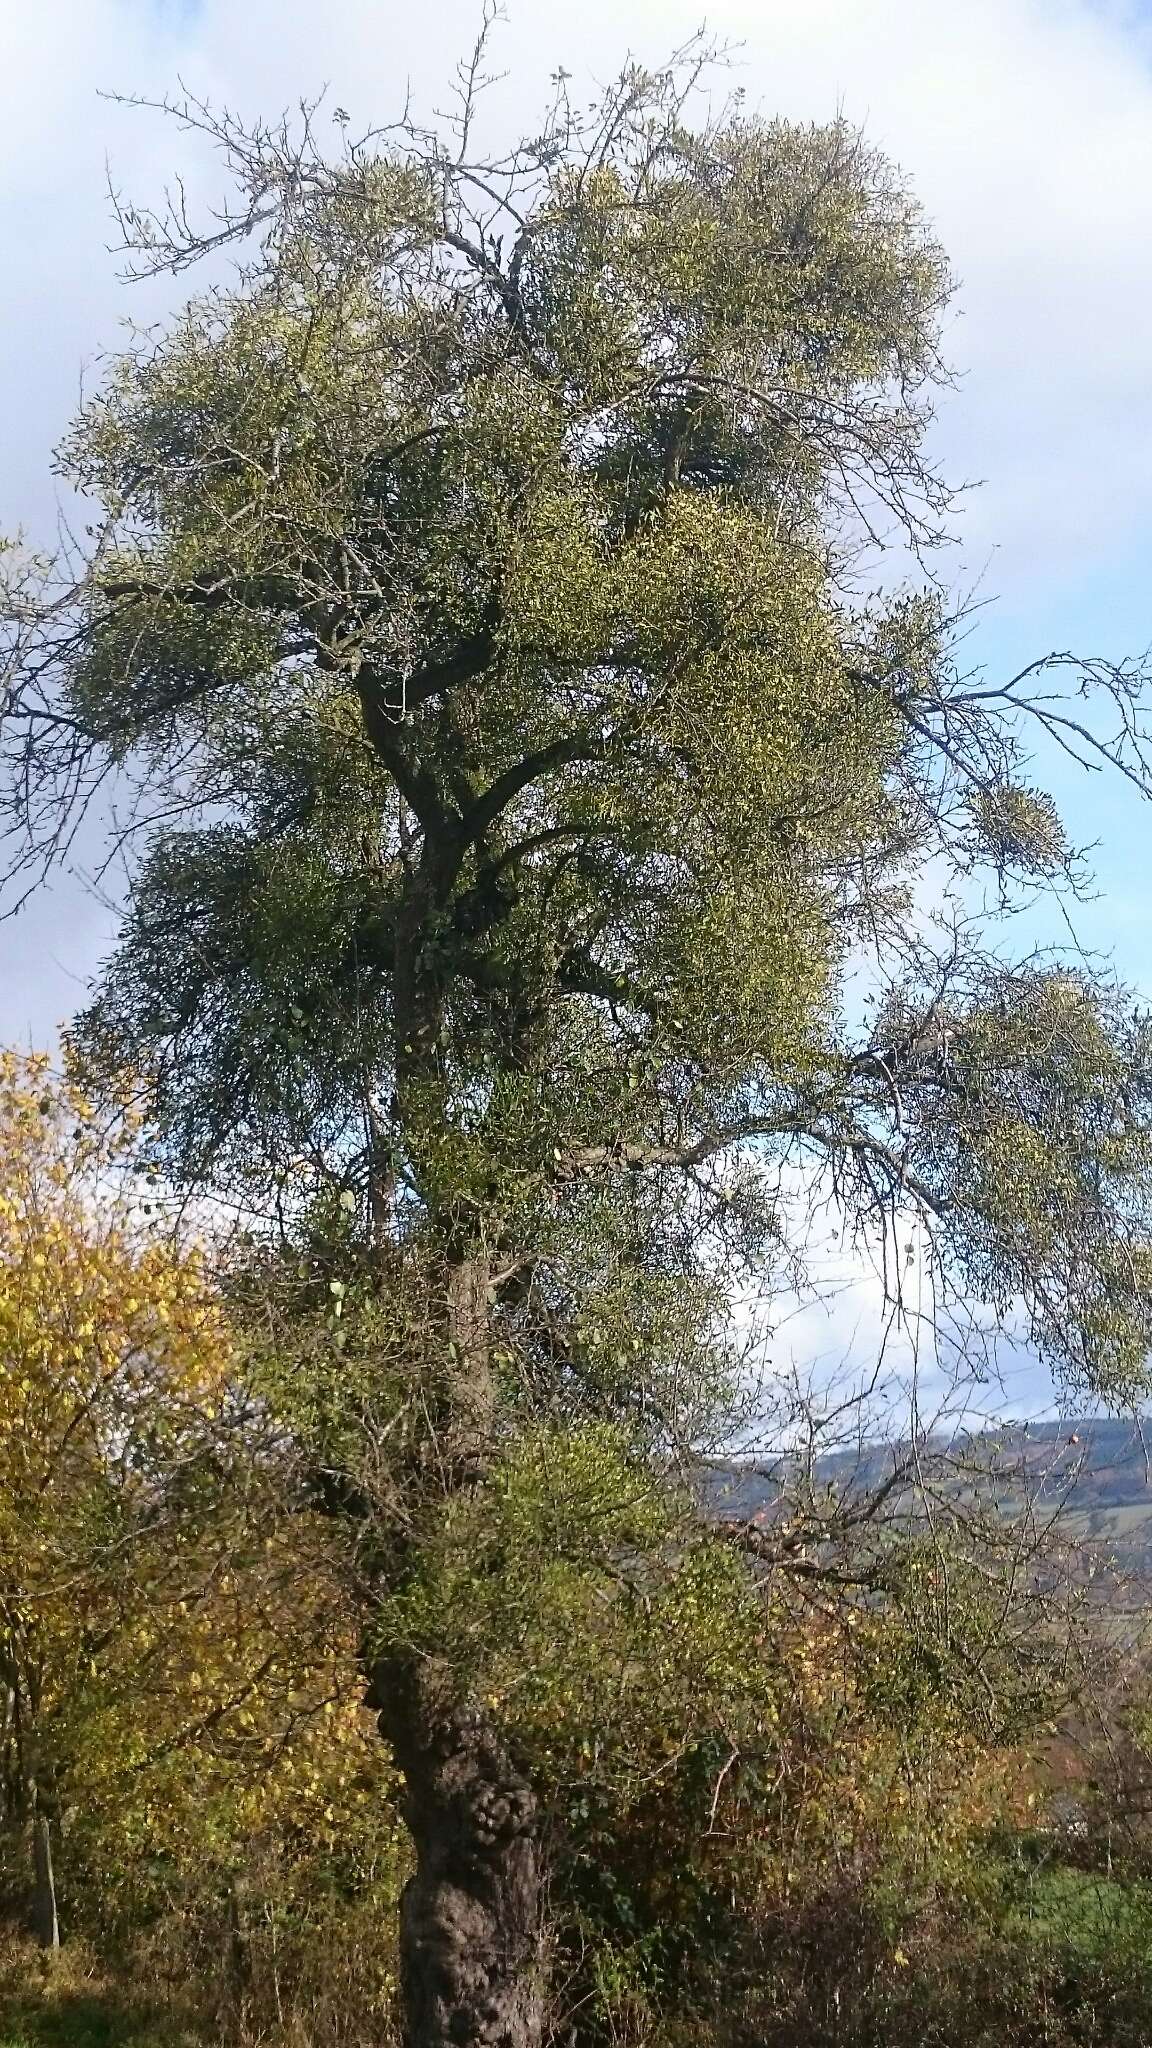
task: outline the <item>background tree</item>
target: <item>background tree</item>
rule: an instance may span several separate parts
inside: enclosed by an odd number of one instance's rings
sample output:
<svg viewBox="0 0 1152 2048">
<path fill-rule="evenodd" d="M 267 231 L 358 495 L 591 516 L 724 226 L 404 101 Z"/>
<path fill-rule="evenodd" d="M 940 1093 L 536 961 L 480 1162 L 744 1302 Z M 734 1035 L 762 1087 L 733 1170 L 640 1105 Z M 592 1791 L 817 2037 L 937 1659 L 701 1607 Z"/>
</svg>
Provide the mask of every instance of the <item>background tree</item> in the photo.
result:
<svg viewBox="0 0 1152 2048">
<path fill-rule="evenodd" d="M 239 272 L 115 365 L 60 455 L 63 474 L 103 508 L 90 561 L 69 581 L 13 566 L 6 713 L 14 827 L 31 878 L 110 775 L 134 791 L 123 936 L 76 1040 L 94 1088 L 130 1067 L 147 1075 L 169 1176 L 267 1206 L 328 1342 L 298 1413 L 330 1501 L 360 1515 L 372 1698 L 403 1775 L 416 1860 L 401 1930 L 410 2040 L 533 2043 L 544 2015 L 540 1804 L 526 1744 L 493 1705 L 507 1611 L 531 1645 L 542 1603 L 567 1599 L 567 1551 L 627 1579 L 642 1615 L 649 1573 L 722 1569 L 708 1540 L 684 1564 L 662 1475 L 718 1428 L 735 1373 L 733 1290 L 775 1274 L 790 1251 L 787 1191 L 798 1168 L 864 1233 L 923 1218 L 937 1302 L 1006 1318 L 1067 1376 L 1109 1395 L 1138 1383 L 1150 1341 L 1148 1026 L 1082 966 L 1004 961 L 970 924 L 935 946 L 912 908 L 922 865 L 1076 885 L 1057 817 L 1027 781 L 1021 721 L 1145 783 L 1142 675 L 1059 658 L 1000 684 L 961 672 L 933 584 L 862 600 L 860 550 L 896 532 L 920 555 L 943 535 L 948 498 L 922 452 L 947 268 L 899 177 L 849 130 L 691 116 L 700 50 L 654 76 L 631 67 L 590 113 L 558 96 L 538 135 L 496 157 L 477 138 L 482 49 L 461 78 L 458 117 L 436 133 L 404 124 L 325 155 L 315 136 L 178 109 L 223 149 L 236 194 L 203 235 L 175 213 L 123 215 L 127 242 L 147 270 L 242 248 Z M 884 998 L 874 1029 L 857 1023 L 845 970 L 866 959 Z M 720 1552 L 740 1612 L 756 1586 L 730 1544 Z M 695 1675 L 701 1716 L 718 1665 Z"/>
<path fill-rule="evenodd" d="M 138 1206 L 101 1188 L 131 1139 L 130 1126 L 110 1140 L 77 1090 L 53 1082 L 46 1059 L 4 1056 L 0 1064 L 0 1661 L 4 1688 L 3 1739 L 5 1817 L 8 1827 L 32 1833 L 35 1871 L 35 1920 L 45 1946 L 59 1942 L 52 1841 L 53 1824 L 68 1796 L 68 1759 L 98 1705 L 105 1666 L 131 1644 L 139 1656 L 189 1589 L 180 1552 L 199 1483 L 196 1467 L 205 1450 L 203 1422 L 222 1390 L 229 1351 L 196 1251 L 181 1250 L 142 1218 Z"/>
<path fill-rule="evenodd" d="M 330 1527 L 292 1502 L 289 1477 L 239 1377 L 239 1355 L 203 1245 L 185 1241 L 151 1193 L 128 1172 L 132 1119 L 109 1128 L 74 1086 L 52 1075 L 46 1057 L 0 1056 L 0 1776 L 4 1888 L 28 1903 L 44 1946 L 60 1942 L 59 1879 L 74 1924 L 110 1928 L 128 1912 L 154 1912 L 170 1890 L 183 1909 L 244 1871 L 243 1846 L 278 1826 L 279 1813 L 310 1811 L 318 1837 L 331 1840 L 324 1810 L 355 1832 L 358 1795 L 378 1780 L 365 1773 L 353 1694 L 356 1635 L 333 1559 Z"/>
</svg>

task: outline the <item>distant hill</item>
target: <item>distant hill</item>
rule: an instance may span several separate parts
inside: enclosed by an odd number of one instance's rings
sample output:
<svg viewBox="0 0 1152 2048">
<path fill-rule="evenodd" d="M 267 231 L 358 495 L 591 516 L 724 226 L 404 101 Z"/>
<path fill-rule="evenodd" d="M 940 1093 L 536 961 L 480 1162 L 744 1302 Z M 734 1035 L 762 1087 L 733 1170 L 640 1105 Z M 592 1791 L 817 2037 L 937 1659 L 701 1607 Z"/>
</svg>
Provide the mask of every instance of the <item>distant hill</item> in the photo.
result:
<svg viewBox="0 0 1152 2048">
<path fill-rule="evenodd" d="M 1152 1568 L 1152 1423 L 1145 1439 L 1130 1419 L 1087 1417 L 1057 1422 L 1007 1423 L 1001 1428 L 930 1445 L 944 1457 L 955 1457 L 955 1488 L 965 1489 L 964 1468 L 978 1468 L 984 1475 L 982 1491 L 1008 1514 L 1017 1510 L 1027 1494 L 1044 1514 L 1060 1509 L 1060 1526 L 1070 1540 L 1097 1543 L 1129 1568 Z M 746 1518 L 770 1516 L 788 1466 L 784 1461 L 734 1463 L 710 1475 L 705 1487 L 713 1511 L 724 1517 Z M 865 1444 L 824 1455 L 814 1468 L 817 1485 L 840 1493 L 869 1490 L 882 1483 L 907 1452 L 906 1444 Z"/>
</svg>

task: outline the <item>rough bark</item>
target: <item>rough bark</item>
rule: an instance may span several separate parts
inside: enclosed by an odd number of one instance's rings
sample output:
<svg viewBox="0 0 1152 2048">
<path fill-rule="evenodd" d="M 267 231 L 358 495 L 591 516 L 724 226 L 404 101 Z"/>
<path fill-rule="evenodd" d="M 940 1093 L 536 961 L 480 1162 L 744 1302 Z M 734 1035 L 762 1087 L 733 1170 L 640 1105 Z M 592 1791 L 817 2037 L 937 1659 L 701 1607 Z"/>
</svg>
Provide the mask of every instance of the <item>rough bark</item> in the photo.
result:
<svg viewBox="0 0 1152 2048">
<path fill-rule="evenodd" d="M 391 1656 L 373 1665 L 369 1697 L 405 1780 L 405 1812 L 416 1855 L 416 1869 L 405 1890 L 401 1911 L 401 1972 L 407 2048 L 538 2048 L 543 2026 L 544 1970 L 537 1804 L 531 1788 L 479 1710 L 441 1699 L 438 1673 Z"/>
<path fill-rule="evenodd" d="M 481 1476 L 490 1457 L 496 1410 L 496 1391 L 490 1354 L 490 1261 L 476 1248 L 450 1261 L 447 1280 L 447 1318 L 454 1354 L 454 1368 L 451 1375 L 449 1432 L 453 1441 L 446 1446 L 464 1484 Z"/>
<path fill-rule="evenodd" d="M 402 2000 L 407 2048 L 538 2048 L 543 2028 L 544 1988 L 539 1822 L 533 1790 L 480 1709 L 460 1698 L 447 1663 L 400 1653 L 377 1657 L 370 1664 L 368 1698 L 403 1776 L 405 1815 L 415 1853 L 415 1870 L 404 1892 L 400 1926 Z M 483 1218 L 472 1201 L 461 1201 L 435 1218 L 444 1255 L 442 1313 L 449 1354 L 436 1450 L 439 1482 L 455 1492 L 481 1484 L 492 1456 L 498 1400 L 491 1356 L 491 1266 Z M 464 844 L 423 790 L 413 787 L 409 800 L 422 816 L 427 836 L 421 871 L 398 915 L 393 981 L 396 1033 L 396 1112 L 410 1136 L 451 1122 L 438 1050 L 444 1022 L 442 989 L 425 963 L 427 941 L 461 858 Z"/>
</svg>

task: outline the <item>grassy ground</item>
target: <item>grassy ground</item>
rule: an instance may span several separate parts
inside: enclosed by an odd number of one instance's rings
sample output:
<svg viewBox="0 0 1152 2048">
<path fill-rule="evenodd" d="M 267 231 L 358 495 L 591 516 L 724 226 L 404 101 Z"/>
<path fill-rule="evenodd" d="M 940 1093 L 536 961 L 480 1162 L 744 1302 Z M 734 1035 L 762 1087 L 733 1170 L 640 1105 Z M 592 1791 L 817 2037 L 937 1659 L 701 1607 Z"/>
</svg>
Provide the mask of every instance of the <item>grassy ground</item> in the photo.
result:
<svg viewBox="0 0 1152 2048">
<path fill-rule="evenodd" d="M 178 2016 L 135 2001 L 131 2003 L 96 1968 L 81 1949 L 65 1950 L 54 1965 L 46 1968 L 40 1953 L 31 1945 L 13 1938 L 0 1946 L 0 2048 L 200 2048 L 195 2038 Z"/>
<path fill-rule="evenodd" d="M 0 2048 L 130 2048 L 174 2048 L 180 2037 L 163 2030 L 98 1994 L 65 1993 L 14 2002 L 0 2016 Z"/>
</svg>

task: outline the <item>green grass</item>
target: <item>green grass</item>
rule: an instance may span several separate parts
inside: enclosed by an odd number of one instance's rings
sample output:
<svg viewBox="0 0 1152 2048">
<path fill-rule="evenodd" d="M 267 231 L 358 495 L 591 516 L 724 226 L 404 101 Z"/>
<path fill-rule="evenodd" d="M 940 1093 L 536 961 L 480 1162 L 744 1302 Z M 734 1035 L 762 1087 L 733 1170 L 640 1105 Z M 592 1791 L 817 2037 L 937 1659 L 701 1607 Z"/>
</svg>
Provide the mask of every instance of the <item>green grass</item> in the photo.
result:
<svg viewBox="0 0 1152 2048">
<path fill-rule="evenodd" d="M 1123 1954 L 1147 1969 L 1152 1956 L 1152 1891 L 1146 1884 L 1054 1863 L 1025 1872 L 1003 1865 L 998 1918 L 1005 1933 L 1056 1950 L 1084 1962 L 1114 1960 Z"/>
<path fill-rule="evenodd" d="M 95 1994 L 69 1993 L 14 2003 L 6 2001 L 0 2011 L 0 2048 L 186 2048 L 190 2038 L 178 2024 L 169 2030 L 153 2018 L 145 2018 L 126 2009 L 120 2002 Z"/>
<path fill-rule="evenodd" d="M 202 2048 L 188 2028 L 185 2015 L 174 2010 L 165 2012 L 154 1998 L 136 1998 L 132 1989 L 107 1978 L 80 1947 L 65 1949 L 54 1967 L 47 1967 L 41 1954 L 29 1941 L 0 1939 L 0 2048 Z"/>
<path fill-rule="evenodd" d="M 177 2048 L 186 2037 L 177 2032 L 158 2031 L 156 2023 L 127 2012 L 120 2004 L 97 1996 L 72 1993 L 7 2007 L 0 2014 L 0 2048 Z"/>
</svg>

